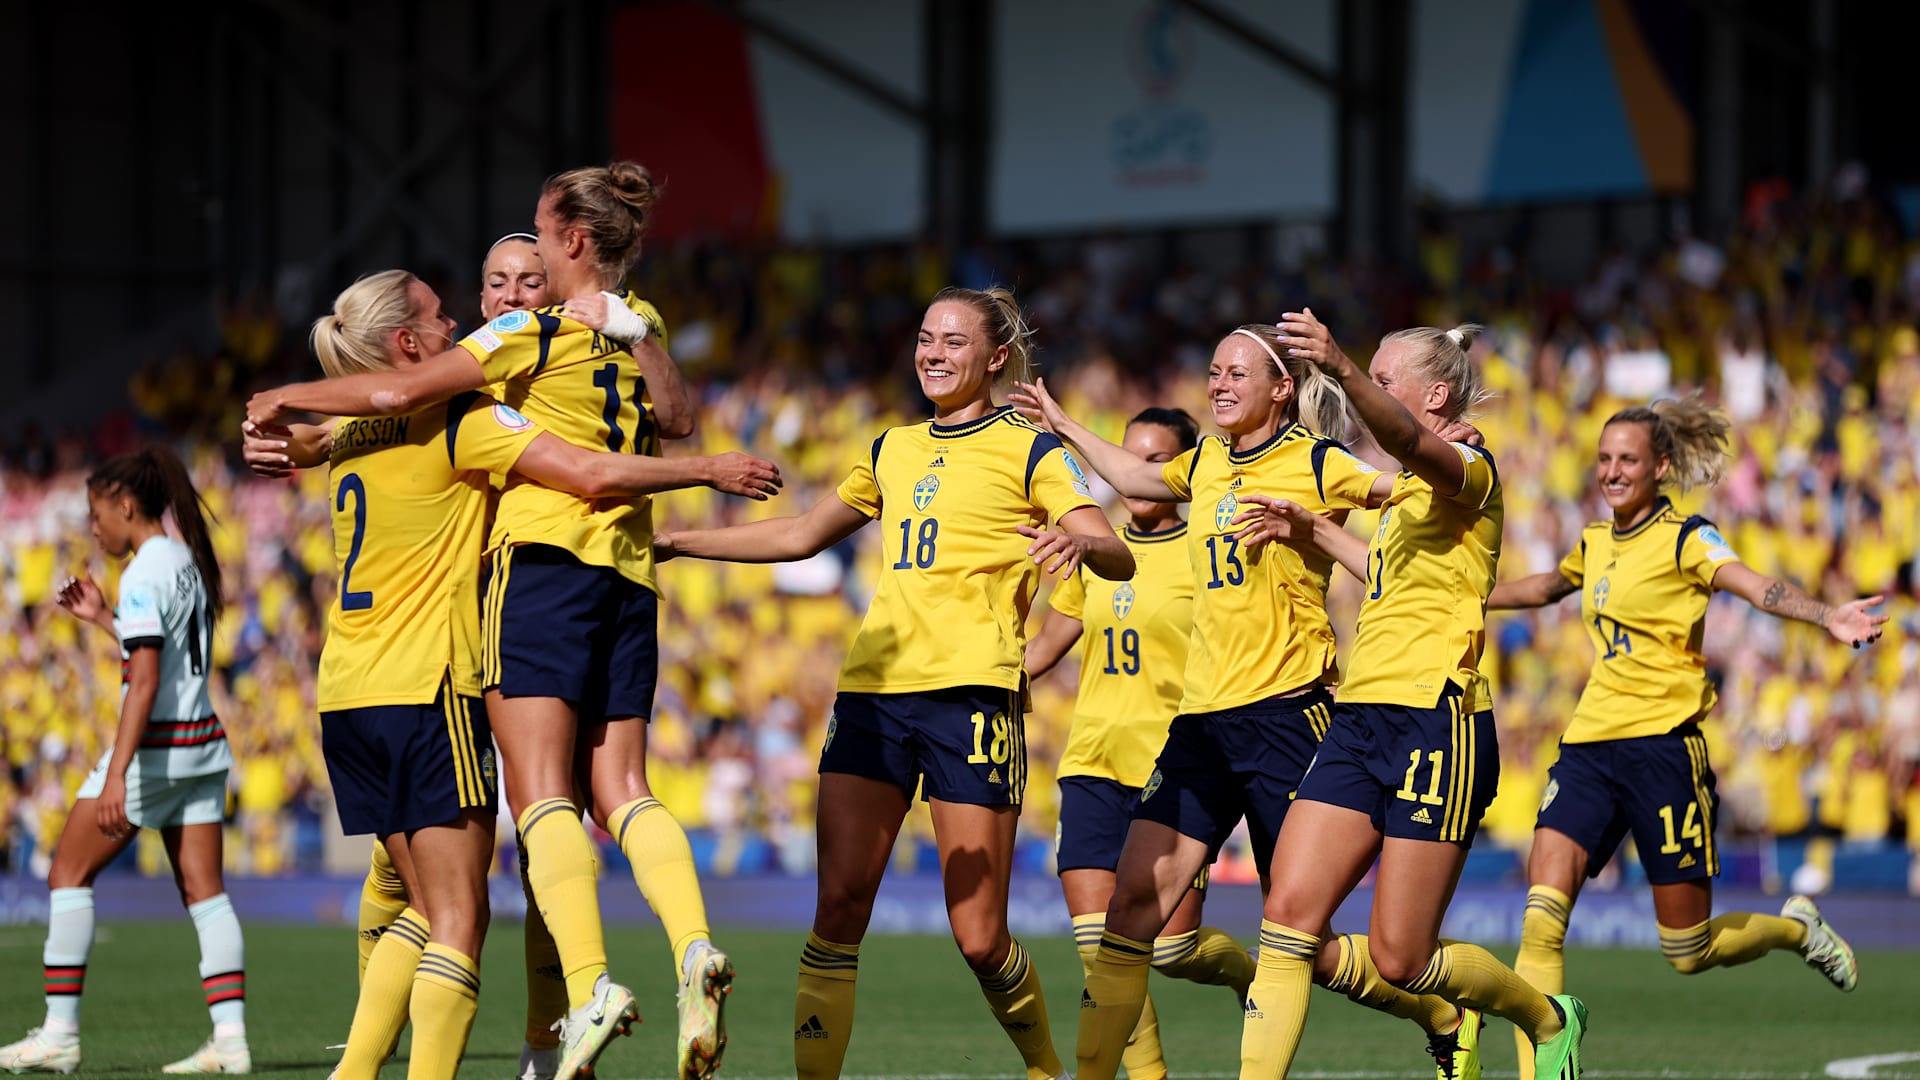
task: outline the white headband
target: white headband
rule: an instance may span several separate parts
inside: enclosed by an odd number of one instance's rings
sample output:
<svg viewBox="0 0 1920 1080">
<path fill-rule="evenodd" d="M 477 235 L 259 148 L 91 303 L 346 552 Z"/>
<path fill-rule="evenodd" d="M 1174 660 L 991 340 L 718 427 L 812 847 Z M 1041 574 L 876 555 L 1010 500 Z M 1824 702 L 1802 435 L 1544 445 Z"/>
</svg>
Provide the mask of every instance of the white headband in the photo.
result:
<svg viewBox="0 0 1920 1080">
<path fill-rule="evenodd" d="M 1457 327 L 1445 331 L 1446 336 L 1458 347 L 1464 350 L 1466 346 L 1464 339 L 1464 335 Z"/>
<path fill-rule="evenodd" d="M 1266 352 L 1283 374 L 1286 373 L 1286 366 L 1271 344 L 1254 332 L 1245 328 L 1236 328 L 1230 335 L 1241 335 L 1255 341 Z"/>
</svg>

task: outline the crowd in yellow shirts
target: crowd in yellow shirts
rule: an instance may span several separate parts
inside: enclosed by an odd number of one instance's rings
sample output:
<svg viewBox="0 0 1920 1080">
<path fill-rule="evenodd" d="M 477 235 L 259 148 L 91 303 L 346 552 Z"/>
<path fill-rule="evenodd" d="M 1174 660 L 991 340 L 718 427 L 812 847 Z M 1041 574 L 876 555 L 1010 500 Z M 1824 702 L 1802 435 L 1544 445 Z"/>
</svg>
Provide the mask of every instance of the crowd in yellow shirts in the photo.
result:
<svg viewBox="0 0 1920 1080">
<path fill-rule="evenodd" d="M 924 404 L 896 375 L 924 301 L 950 278 L 1011 281 L 1039 327 L 1043 370 L 1069 410 L 1117 440 L 1125 418 L 1150 403 L 1203 410 L 1205 352 L 1223 329 L 1309 301 L 1357 356 L 1391 326 L 1484 320 L 1486 380 L 1498 393 L 1480 421 L 1508 497 L 1503 579 L 1553 568 L 1587 521 L 1606 517 L 1590 479 L 1599 425 L 1621 404 L 1701 386 L 1734 417 L 1737 459 L 1726 482 L 1681 504 L 1713 518 L 1746 563 L 1827 598 L 1886 592 L 1896 631 L 1864 654 L 1837 648 L 1814 627 L 1780 622 L 1726 599 L 1712 605 L 1705 644 L 1722 700 L 1707 730 L 1724 800 L 1725 837 L 1816 833 L 1843 842 L 1905 841 L 1920 854 L 1920 648 L 1911 574 L 1920 532 L 1920 334 L 1920 246 L 1871 203 L 1763 209 L 1724 246 L 1683 239 L 1652 258 L 1603 258 L 1578 288 L 1546 291 L 1499 251 L 1467 262 L 1455 237 L 1425 234 L 1417 279 L 1320 265 L 1215 273 L 1143 256 L 1144 246 L 1106 238 L 1078 245 L 1065 263 L 1019 247 L 946 258 L 926 247 L 859 252 L 681 250 L 652 255 L 637 282 L 673 325 L 676 358 L 703 389 L 697 434 L 668 453 L 746 450 L 778 462 L 789 484 L 772 504 L 746 503 L 699 490 L 659 498 L 660 528 L 716 524 L 804 508 L 838 482 L 878 429 L 922 415 Z M 334 580 L 323 476 L 257 482 L 234 465 L 238 407 L 253 372 L 306 362 L 269 314 L 233 312 L 217 355 L 151 365 L 134 380 L 132 422 L 106 423 L 94 440 L 18 444 L 0 474 L 0 735 L 9 767 L 0 795 L 11 867 L 41 870 L 65 807 L 118 717 L 117 663 L 111 643 L 55 609 L 51 590 L 90 559 L 82 481 L 102 442 L 161 432 L 181 439 L 215 515 L 218 551 L 236 590 L 217 636 L 215 703 L 235 745 L 233 869 L 267 875 L 292 870 L 329 814 L 313 704 L 314 660 Z M 813 772 L 841 660 L 874 583 L 876 533 L 804 563 L 774 567 L 679 561 L 664 566 L 661 681 L 651 740 L 655 791 L 689 829 L 709 832 L 719 873 L 810 860 Z M 1485 823 L 1495 843 L 1525 845 L 1555 746 L 1591 660 L 1572 602 L 1532 615 L 1494 615 L 1485 667 L 1496 688 L 1504 763 L 1501 789 Z M 1057 762 L 1072 711 L 1070 669 L 1034 687 L 1026 833 L 1052 837 Z M 1358 584 L 1337 572 L 1330 602 L 1335 627 L 1351 626 Z"/>
</svg>

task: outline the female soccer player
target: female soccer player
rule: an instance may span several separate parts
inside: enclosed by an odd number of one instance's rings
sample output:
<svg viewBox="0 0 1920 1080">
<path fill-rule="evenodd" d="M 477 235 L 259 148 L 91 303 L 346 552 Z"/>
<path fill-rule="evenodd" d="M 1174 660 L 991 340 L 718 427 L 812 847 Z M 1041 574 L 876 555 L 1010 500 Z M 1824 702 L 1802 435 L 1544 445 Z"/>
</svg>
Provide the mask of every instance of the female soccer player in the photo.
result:
<svg viewBox="0 0 1920 1080">
<path fill-rule="evenodd" d="M 482 394 L 469 393 L 405 417 L 343 420 L 327 439 L 341 581 L 322 658 L 319 693 L 324 743 L 344 831 L 376 833 L 417 909 L 401 912 L 374 949 L 340 1075 L 345 1080 L 374 1076 L 411 1012 L 417 1029 L 409 1075 L 451 1076 L 466 1042 L 478 987 L 476 958 L 487 920 L 486 875 L 493 855 L 494 769 L 484 703 L 479 700 L 479 568 L 484 541 L 489 472 L 522 475 L 563 490 L 599 497 L 648 493 L 693 484 L 714 461 L 700 458 L 669 460 L 583 449 L 537 430 L 530 421 Z M 390 271 L 357 281 L 314 326 L 313 346 L 329 378 L 413 364 L 442 348 L 453 327 L 432 290 L 404 271 Z M 772 465 L 735 455 L 766 473 L 763 495 L 778 485 Z M 390 999 L 410 984 L 412 1005 Z"/>
<path fill-rule="evenodd" d="M 1122 537 L 1134 554 L 1137 572 L 1129 582 L 1112 582 L 1084 568 L 1055 587 L 1046 619 L 1026 650 L 1026 670 L 1036 680 L 1053 668 L 1084 635 L 1075 713 L 1058 772 L 1061 792 L 1057 865 L 1083 966 L 1089 970 L 1099 946 L 1128 824 L 1180 702 L 1192 616 L 1194 584 L 1182 542 L 1188 526 L 1172 503 L 1127 498 L 1129 520 Z M 1199 431 L 1193 418 L 1181 410 L 1149 407 L 1130 421 L 1120 446 L 1147 462 L 1164 463 L 1196 446 Z M 1173 965 L 1199 951 L 1204 933 L 1208 948 L 1241 949 L 1219 930 L 1199 926 L 1206 879 L 1204 870 L 1175 911 L 1160 939 L 1179 944 L 1155 947 Z M 1150 996 L 1120 1059 L 1132 1080 L 1159 1080 L 1167 1073 Z M 1244 994 L 1247 983 L 1233 970 L 1208 972 L 1212 980 Z M 1243 963 L 1245 980 L 1251 977 L 1251 963 Z"/>
<path fill-rule="evenodd" d="M 1299 357 L 1285 357 L 1278 327 L 1251 324 L 1232 331 L 1217 346 L 1208 377 L 1214 419 L 1228 437 L 1210 437 L 1167 463 L 1153 463 L 1106 442 L 1066 415 L 1039 382 L 1014 394 L 1015 403 L 1077 449 L 1125 497 L 1170 502 L 1190 499 L 1196 509 L 1185 542 L 1194 582 L 1194 615 L 1182 700 L 1127 832 L 1102 940 L 1089 969 L 1080 1017 L 1077 1075 L 1084 1080 L 1111 1080 L 1146 1003 L 1148 962 L 1181 977 L 1245 987 L 1252 981 L 1251 961 L 1224 933 L 1209 938 L 1197 953 L 1178 938 L 1159 937 L 1197 874 L 1209 865 L 1243 816 L 1259 867 L 1269 867 L 1275 838 L 1330 719 L 1336 642 L 1323 605 L 1333 560 L 1309 547 L 1278 545 L 1244 551 L 1235 520 L 1250 492 L 1267 492 L 1330 512 L 1362 502 L 1378 475 L 1340 447 L 1347 428 L 1347 399 L 1335 383 Z M 1456 1044 L 1466 1015 L 1444 1000 L 1405 994 L 1381 980 L 1366 960 L 1366 937 L 1356 934 L 1328 947 L 1317 977 L 1354 1001 L 1415 1021 L 1429 1034 L 1429 1048 L 1447 1068 L 1477 1069 L 1477 1043 Z"/>
<path fill-rule="evenodd" d="M 484 682 L 508 794 L 529 860 L 529 880 L 560 951 L 571 1009 L 563 1025 L 559 1080 L 591 1066 L 617 1030 L 637 1018 L 631 991 L 609 980 L 591 844 L 573 808 L 575 775 L 587 776 L 593 817 L 616 838 L 672 943 L 679 984 L 678 1074 L 689 1080 L 711 1076 L 726 1042 L 722 1009 L 733 979 L 732 963 L 710 943 L 704 906 L 685 833 L 649 791 L 645 768 L 646 727 L 657 675 L 657 597 L 649 499 L 585 499 L 535 483 L 513 482 L 503 490 L 490 542 L 495 555 L 484 598 Z M 508 312 L 444 352 L 408 368 L 289 386 L 254 396 L 248 420 L 260 425 L 293 410 L 360 416 L 407 413 L 491 383 L 506 383 L 505 401 L 556 435 L 581 447 L 659 456 L 659 439 L 686 437 L 693 424 L 691 397 L 664 345 L 664 325 L 652 305 L 622 292 L 626 305 L 609 314 L 640 329 L 603 334 L 555 309 Z M 535 211 L 537 244 L 553 294 L 581 297 L 618 287 L 634 260 L 657 191 L 647 170 L 629 161 L 557 174 L 546 183 Z"/>
<path fill-rule="evenodd" d="M 889 565 L 845 665 L 820 765 L 817 912 L 801 962 L 795 1017 L 795 1061 L 800 1080 L 838 1077 L 851 1034 L 858 952 L 893 844 L 916 788 L 930 804 L 954 938 L 1034 1080 L 1065 1074 L 1052 1046 L 1038 974 L 1005 921 L 1015 832 L 1025 781 L 1022 661 L 1027 614 L 1041 570 L 1070 577 L 1082 564 L 1111 581 L 1131 578 L 1135 561 L 1088 493 L 1080 467 L 1058 442 L 991 398 L 996 378 L 1027 376 L 1031 337 L 1010 292 L 948 288 L 935 297 L 920 328 L 914 363 L 922 391 L 935 407 L 932 421 L 883 431 L 837 491 L 802 515 L 657 537 L 660 554 L 752 563 L 806 559 L 878 519 Z"/>
<path fill-rule="evenodd" d="M 242 933 L 222 880 L 222 828 L 231 751 L 209 699 L 207 683 L 212 630 L 222 608 L 222 576 L 213 551 L 202 501 L 179 457 L 160 445 L 104 462 L 87 480 L 92 533 L 109 558 L 127 559 L 113 607 L 90 576 L 66 582 L 56 599 L 64 609 L 116 636 L 123 660 L 123 707 L 113 743 L 80 788 L 55 850 L 50 873 L 49 929 L 44 952 L 47 1013 L 42 1025 L 0 1051 L 0 1070 L 71 1073 L 80 1067 L 79 1004 L 94 933 L 93 883 L 98 873 L 130 845 L 140 827 L 160 830 L 181 897 L 197 929 L 201 948 L 200 972 L 214 1033 L 194 1054 L 163 1069 L 168 1074 L 247 1073 L 251 1065 L 244 1020 L 245 977 Z M 171 512 L 182 540 L 168 536 L 163 520 Z"/>
<path fill-rule="evenodd" d="M 1706 612 L 1714 591 L 1731 592 L 1771 615 L 1820 625 L 1836 640 L 1858 648 L 1879 638 L 1886 616 L 1868 614 L 1880 596 L 1831 607 L 1745 566 L 1709 520 L 1676 512 L 1664 491 L 1717 483 L 1724 469 L 1728 420 L 1695 398 L 1621 410 L 1609 419 L 1599 438 L 1596 478 L 1614 520 L 1590 524 L 1557 569 L 1495 587 L 1489 608 L 1541 608 L 1578 591 L 1596 653 L 1593 668 L 1564 737 L 1539 812 L 1528 869 L 1530 885 L 1516 970 L 1544 993 L 1560 993 L 1564 986 L 1563 943 L 1571 910 L 1585 879 L 1601 871 L 1630 832 L 1652 888 L 1657 926 L 1666 960 L 1683 975 L 1748 962 L 1774 949 L 1795 951 L 1842 990 L 1851 991 L 1857 979 L 1853 952 L 1806 896 L 1790 897 L 1777 917 L 1748 912 L 1712 916 L 1712 877 L 1718 872 L 1716 783 L 1699 726 L 1717 700 L 1700 651 Z"/>
<path fill-rule="evenodd" d="M 1329 918 L 1379 857 L 1370 929 L 1370 959 L 1386 982 L 1509 1019 L 1536 1045 L 1540 1075 L 1575 1080 L 1585 1007 L 1564 995 L 1551 1001 L 1476 945 L 1439 941 L 1438 932 L 1478 823 L 1497 786 L 1499 754 L 1486 683 L 1476 668 L 1484 642 L 1484 608 L 1500 550 L 1504 498 L 1491 456 L 1440 436 L 1484 396 L 1468 350 L 1478 327 L 1404 329 L 1386 337 L 1373 360 L 1371 379 L 1344 355 L 1309 309 L 1284 316 L 1285 349 L 1335 378 L 1382 449 L 1404 466 L 1397 475 L 1379 475 L 1368 489 L 1330 492 L 1334 505 L 1381 507 L 1380 524 L 1370 545 L 1298 502 L 1250 494 L 1241 539 L 1270 550 L 1272 541 L 1308 542 L 1333 556 L 1369 585 L 1333 719 L 1276 845 L 1257 968 L 1243 1033 L 1241 1077 L 1268 1080 L 1286 1075 L 1304 1027 L 1313 972 Z M 1478 1017 L 1473 1017 L 1460 1040 L 1478 1042 Z"/>
</svg>

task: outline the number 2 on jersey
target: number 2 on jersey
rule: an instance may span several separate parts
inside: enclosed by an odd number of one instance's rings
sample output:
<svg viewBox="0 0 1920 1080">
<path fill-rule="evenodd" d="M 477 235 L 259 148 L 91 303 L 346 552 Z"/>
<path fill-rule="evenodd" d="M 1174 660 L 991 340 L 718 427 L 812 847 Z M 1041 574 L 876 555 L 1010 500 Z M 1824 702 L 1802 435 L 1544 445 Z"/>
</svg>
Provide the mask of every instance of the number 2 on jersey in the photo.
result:
<svg viewBox="0 0 1920 1080">
<path fill-rule="evenodd" d="M 343 611 L 369 610 L 373 603 L 373 593 L 369 591 L 354 591 L 351 586 L 351 576 L 361 552 L 367 525 L 367 495 L 363 479 L 357 474 L 350 473 L 343 478 L 338 489 L 336 511 L 345 512 L 349 494 L 354 495 L 354 524 L 349 553 L 343 567 L 340 583 L 340 604 Z"/>
</svg>

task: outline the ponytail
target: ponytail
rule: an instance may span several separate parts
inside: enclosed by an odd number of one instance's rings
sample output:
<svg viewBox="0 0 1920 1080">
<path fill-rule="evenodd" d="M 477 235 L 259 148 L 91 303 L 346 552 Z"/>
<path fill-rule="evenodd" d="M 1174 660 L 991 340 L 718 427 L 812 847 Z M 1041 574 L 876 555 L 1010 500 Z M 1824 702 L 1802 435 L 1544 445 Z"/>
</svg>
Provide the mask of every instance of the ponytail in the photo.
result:
<svg viewBox="0 0 1920 1080">
<path fill-rule="evenodd" d="M 223 608 L 223 582 L 207 523 L 212 517 L 180 457 L 168 446 L 153 445 L 137 452 L 119 455 L 102 464 L 87 477 L 88 490 L 102 494 L 123 492 L 132 498 L 141 516 L 160 522 L 170 509 L 182 538 L 191 551 L 207 596 L 210 619 L 217 621 Z"/>
<path fill-rule="evenodd" d="M 404 270 L 389 270 L 362 277 L 337 295 L 331 311 L 315 320 L 310 333 L 310 343 L 327 377 L 334 378 L 352 374 L 390 370 L 394 365 L 388 350 L 393 333 L 409 326 L 417 316 L 409 292 L 416 276 Z"/>
<path fill-rule="evenodd" d="M 1685 491 L 1693 487 L 1716 485 L 1724 476 L 1727 458 L 1730 421 L 1724 412 L 1708 404 L 1696 394 L 1683 399 L 1660 399 L 1647 406 L 1632 407 L 1617 412 L 1607 420 L 1607 427 L 1617 423 L 1639 423 L 1647 426 L 1654 456 L 1669 460 L 1669 471 L 1663 483 Z"/>
<path fill-rule="evenodd" d="M 1034 348 L 1032 340 L 1035 333 L 1024 318 L 1012 291 L 1000 287 L 978 290 L 951 286 L 940 290 L 929 305 L 950 301 L 966 304 L 982 316 L 988 335 L 995 347 L 1006 346 L 1009 352 L 1007 361 L 995 382 L 1032 382 Z"/>
<path fill-rule="evenodd" d="M 1262 346 L 1269 359 L 1269 374 L 1277 382 L 1283 372 L 1294 381 L 1294 395 L 1288 406 L 1287 420 L 1300 423 L 1316 435 L 1345 443 L 1349 436 L 1349 400 L 1337 381 L 1306 359 L 1288 354 L 1286 342 L 1277 326 L 1268 324 L 1247 324 L 1237 328 L 1230 334 L 1249 337 Z"/>
</svg>

